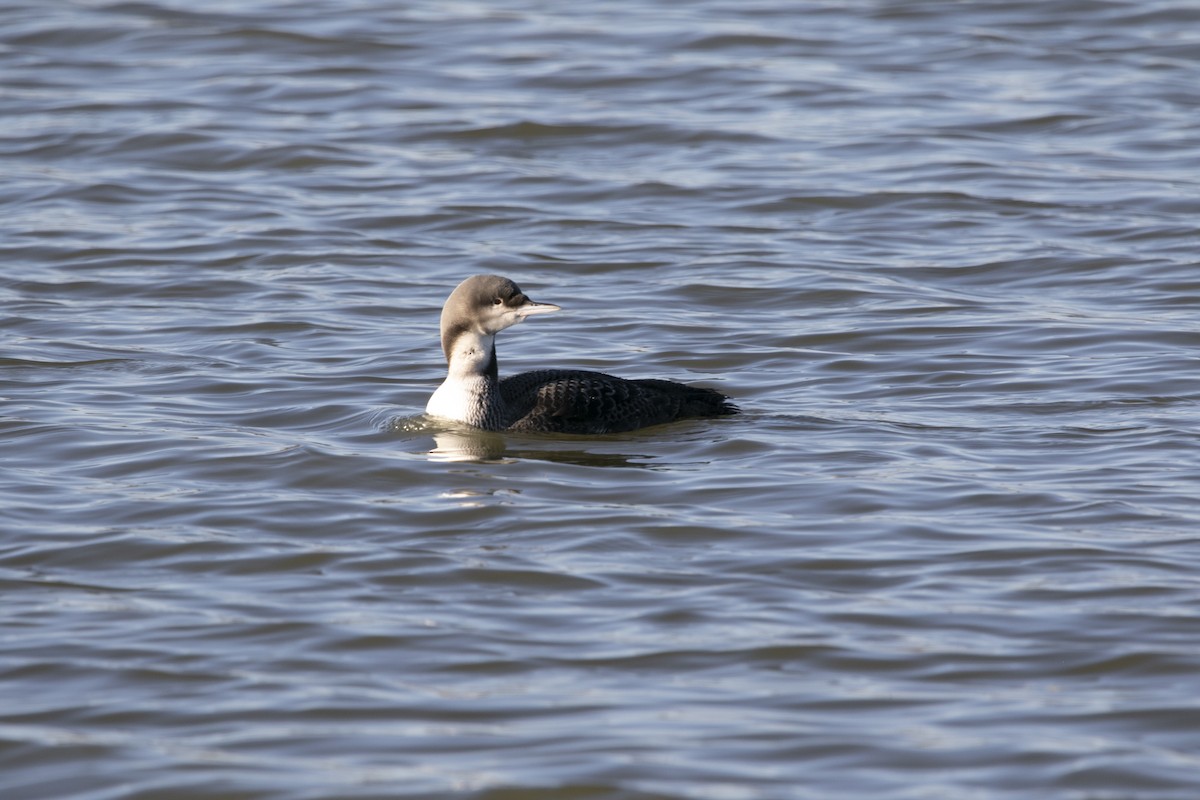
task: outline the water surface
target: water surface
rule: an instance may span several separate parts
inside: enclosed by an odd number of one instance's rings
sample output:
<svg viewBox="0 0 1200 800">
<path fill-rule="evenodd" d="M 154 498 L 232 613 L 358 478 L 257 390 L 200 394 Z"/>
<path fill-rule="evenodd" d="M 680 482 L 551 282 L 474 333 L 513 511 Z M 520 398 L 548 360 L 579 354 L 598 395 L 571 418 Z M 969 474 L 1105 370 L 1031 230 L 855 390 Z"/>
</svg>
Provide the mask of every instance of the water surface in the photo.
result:
<svg viewBox="0 0 1200 800">
<path fill-rule="evenodd" d="M 606 3 L 588 7 L 537 3 L 81 2 L 0 5 L 0 204 L 0 437 L 0 786 L 6 799 L 317 798 L 1193 798 L 1200 783 L 1200 504 L 1200 270 L 1196 221 L 1200 216 L 1200 11 L 1186 2 Z M 744 414 L 598 438 L 482 435 L 431 426 L 420 413 L 444 371 L 436 337 L 439 306 L 458 280 L 497 271 L 565 313 L 530 320 L 499 338 L 502 372 L 557 365 L 698 382 L 731 394 Z"/>
</svg>

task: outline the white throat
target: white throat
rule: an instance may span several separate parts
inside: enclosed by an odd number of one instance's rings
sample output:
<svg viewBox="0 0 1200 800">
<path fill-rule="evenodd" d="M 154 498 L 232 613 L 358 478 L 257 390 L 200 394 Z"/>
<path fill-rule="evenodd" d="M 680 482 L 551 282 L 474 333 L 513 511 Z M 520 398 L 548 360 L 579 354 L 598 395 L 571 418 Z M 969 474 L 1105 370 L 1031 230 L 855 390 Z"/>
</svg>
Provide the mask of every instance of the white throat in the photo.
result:
<svg viewBox="0 0 1200 800">
<path fill-rule="evenodd" d="M 478 426 L 488 408 L 487 394 L 492 387 L 487 373 L 494 347 L 494 335 L 468 331 L 459 335 L 452 344 L 449 360 L 447 377 L 433 394 L 427 404 L 426 414 Z"/>
<path fill-rule="evenodd" d="M 451 351 L 448 355 L 448 378 L 465 377 L 484 374 L 489 366 L 494 348 L 495 335 L 469 331 L 465 331 L 457 336 L 451 347 Z"/>
</svg>

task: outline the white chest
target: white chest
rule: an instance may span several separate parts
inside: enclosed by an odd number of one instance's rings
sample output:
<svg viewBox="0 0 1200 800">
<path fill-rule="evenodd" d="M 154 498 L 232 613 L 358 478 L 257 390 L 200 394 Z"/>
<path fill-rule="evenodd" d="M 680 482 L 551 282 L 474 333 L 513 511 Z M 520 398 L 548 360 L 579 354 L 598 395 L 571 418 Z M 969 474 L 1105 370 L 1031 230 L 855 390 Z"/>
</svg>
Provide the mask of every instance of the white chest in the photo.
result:
<svg viewBox="0 0 1200 800">
<path fill-rule="evenodd" d="M 449 376 L 430 397 L 425 410 L 429 415 L 468 424 L 477 424 L 485 408 L 484 396 L 486 385 L 485 379 L 480 376 L 464 377 Z"/>
</svg>

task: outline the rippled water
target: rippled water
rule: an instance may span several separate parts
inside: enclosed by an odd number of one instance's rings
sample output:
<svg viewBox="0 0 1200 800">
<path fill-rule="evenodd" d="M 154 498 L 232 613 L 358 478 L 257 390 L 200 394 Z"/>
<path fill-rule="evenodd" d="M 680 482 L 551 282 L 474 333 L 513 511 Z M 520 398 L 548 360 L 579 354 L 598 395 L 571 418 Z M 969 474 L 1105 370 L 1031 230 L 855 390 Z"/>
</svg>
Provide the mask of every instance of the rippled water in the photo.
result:
<svg viewBox="0 0 1200 800">
<path fill-rule="evenodd" d="M 655 3 L 111 2 L 0 5 L 1 255 L 0 793 L 6 798 L 714 798 L 1193 798 L 1200 786 L 1200 236 L 1200 8 L 1184 1 Z M 466 274 L 498 271 L 568 312 L 526 322 L 500 338 L 501 371 L 559 365 L 698 382 L 732 394 L 745 414 L 605 437 L 483 436 L 432 427 L 419 413 L 443 372 L 436 326 L 442 299 Z"/>
</svg>

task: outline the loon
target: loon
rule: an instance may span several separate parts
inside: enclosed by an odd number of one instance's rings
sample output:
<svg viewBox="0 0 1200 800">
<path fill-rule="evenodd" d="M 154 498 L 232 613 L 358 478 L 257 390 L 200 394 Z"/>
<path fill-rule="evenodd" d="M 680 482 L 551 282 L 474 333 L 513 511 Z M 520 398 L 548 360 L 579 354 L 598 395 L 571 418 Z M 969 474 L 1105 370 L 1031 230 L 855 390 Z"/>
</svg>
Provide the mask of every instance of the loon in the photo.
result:
<svg viewBox="0 0 1200 800">
<path fill-rule="evenodd" d="M 529 316 L 562 310 L 556 304 L 532 302 L 512 280 L 496 275 L 476 275 L 463 280 L 447 299 L 440 317 L 441 345 L 448 364 L 447 377 L 431 397 L 426 408 L 426 414 L 489 431 L 540 432 L 579 434 L 596 434 L 622 432 L 688 418 L 703 418 L 735 414 L 739 411 L 728 398 L 715 390 L 655 379 L 627 380 L 597 372 L 563 369 L 541 369 L 499 379 L 495 345 L 495 335 Z"/>
</svg>

